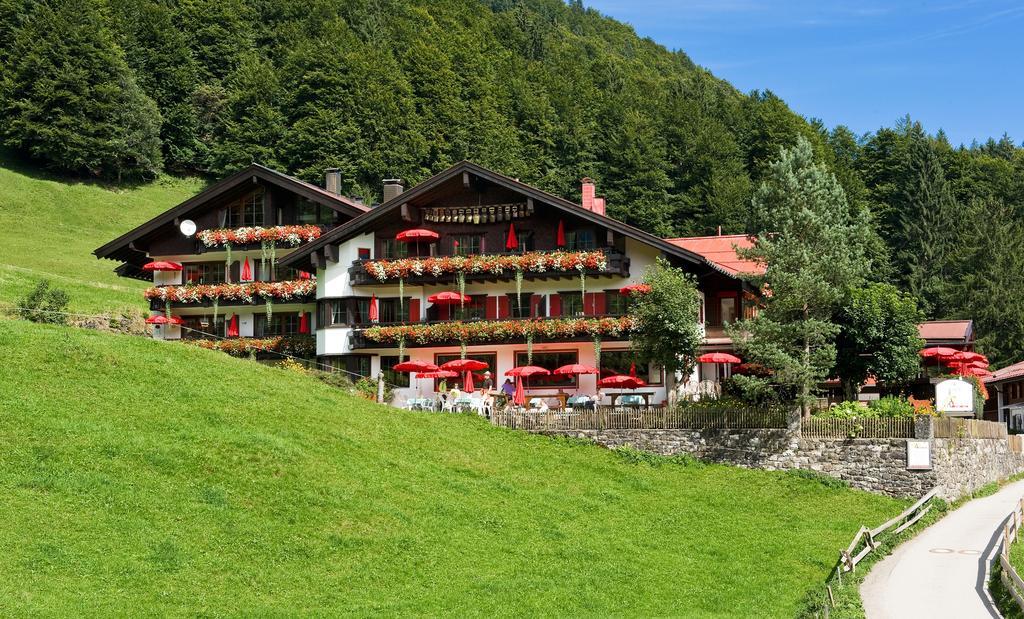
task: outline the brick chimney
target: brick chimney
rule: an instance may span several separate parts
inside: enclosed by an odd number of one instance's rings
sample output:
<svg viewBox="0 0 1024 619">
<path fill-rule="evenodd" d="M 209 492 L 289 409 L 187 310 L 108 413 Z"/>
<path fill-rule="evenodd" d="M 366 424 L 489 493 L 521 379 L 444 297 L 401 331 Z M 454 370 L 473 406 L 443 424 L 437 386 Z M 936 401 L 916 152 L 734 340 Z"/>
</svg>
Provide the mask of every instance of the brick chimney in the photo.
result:
<svg viewBox="0 0 1024 619">
<path fill-rule="evenodd" d="M 606 207 L 605 197 L 601 196 L 602 197 L 595 197 L 593 201 L 593 206 L 592 210 L 597 214 L 602 215 L 606 215 Z"/>
<path fill-rule="evenodd" d="M 596 190 L 595 184 L 592 179 L 586 177 L 581 180 L 581 206 L 587 210 L 593 210 Z"/>
<path fill-rule="evenodd" d="M 341 176 L 340 169 L 336 168 L 330 168 L 325 170 L 325 190 L 336 195 L 341 195 Z"/>
<path fill-rule="evenodd" d="M 402 179 L 383 179 L 383 191 L 382 202 L 386 203 L 404 192 L 404 187 Z"/>
</svg>

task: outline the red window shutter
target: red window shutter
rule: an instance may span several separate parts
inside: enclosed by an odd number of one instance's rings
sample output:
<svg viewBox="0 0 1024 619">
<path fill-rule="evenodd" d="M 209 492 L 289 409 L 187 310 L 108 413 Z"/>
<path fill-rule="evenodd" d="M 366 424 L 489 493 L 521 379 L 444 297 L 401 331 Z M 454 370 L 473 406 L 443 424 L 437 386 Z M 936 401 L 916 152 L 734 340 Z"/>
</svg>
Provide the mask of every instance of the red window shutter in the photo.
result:
<svg viewBox="0 0 1024 619">
<path fill-rule="evenodd" d="M 533 294 L 530 298 L 530 316 L 535 318 L 537 317 L 541 317 L 543 313 L 541 306 L 543 302 L 543 295 Z"/>
<path fill-rule="evenodd" d="M 561 316 L 562 314 L 562 309 L 561 305 L 560 294 L 554 293 L 549 296 L 549 300 L 550 314 L 552 317 Z"/>
<path fill-rule="evenodd" d="M 415 323 L 420 321 L 420 299 L 410 299 L 409 304 L 409 322 Z"/>
<path fill-rule="evenodd" d="M 603 292 L 593 293 L 592 311 L 594 315 L 604 315 L 606 312 L 606 293 Z"/>
<path fill-rule="evenodd" d="M 511 313 L 510 308 L 510 299 L 506 294 L 501 296 L 497 297 L 498 303 L 498 318 L 500 319 L 509 318 Z"/>
<path fill-rule="evenodd" d="M 486 319 L 490 320 L 494 320 L 498 318 L 498 297 L 494 296 L 488 296 L 485 300 L 485 305 Z"/>
</svg>

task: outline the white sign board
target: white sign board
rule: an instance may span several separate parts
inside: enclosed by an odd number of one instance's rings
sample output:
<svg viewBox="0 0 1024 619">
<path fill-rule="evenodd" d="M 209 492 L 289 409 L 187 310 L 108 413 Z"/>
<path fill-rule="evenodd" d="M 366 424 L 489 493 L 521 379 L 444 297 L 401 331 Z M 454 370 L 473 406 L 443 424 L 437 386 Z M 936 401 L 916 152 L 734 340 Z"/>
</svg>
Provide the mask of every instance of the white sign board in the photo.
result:
<svg viewBox="0 0 1024 619">
<path fill-rule="evenodd" d="M 940 382 L 936 385 L 935 407 L 937 411 L 947 413 L 974 413 L 974 388 L 972 383 L 961 379 L 948 379 Z"/>
<path fill-rule="evenodd" d="M 931 442 L 927 440 L 907 440 L 907 470 L 929 470 L 932 468 L 931 461 Z"/>
</svg>

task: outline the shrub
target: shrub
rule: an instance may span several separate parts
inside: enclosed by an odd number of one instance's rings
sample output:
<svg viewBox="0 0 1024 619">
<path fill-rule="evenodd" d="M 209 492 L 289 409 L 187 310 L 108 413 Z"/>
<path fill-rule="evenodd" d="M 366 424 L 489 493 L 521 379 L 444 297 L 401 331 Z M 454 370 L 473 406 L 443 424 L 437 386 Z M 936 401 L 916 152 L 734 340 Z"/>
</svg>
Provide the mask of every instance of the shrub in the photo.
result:
<svg viewBox="0 0 1024 619">
<path fill-rule="evenodd" d="M 846 419 L 872 416 L 868 408 L 857 402 L 853 401 L 844 401 L 816 413 L 815 416 L 826 418 Z"/>
<path fill-rule="evenodd" d="M 903 398 L 892 396 L 886 396 L 869 404 L 869 410 L 873 417 L 913 417 L 915 413 L 915 406 L 908 400 Z"/>
<path fill-rule="evenodd" d="M 39 323 L 62 324 L 67 324 L 68 318 L 65 312 L 69 303 L 69 296 L 65 291 L 59 288 L 51 288 L 50 281 L 45 279 L 38 282 L 35 288 L 25 297 L 19 300 L 17 312 L 20 317 L 26 320 Z"/>
</svg>

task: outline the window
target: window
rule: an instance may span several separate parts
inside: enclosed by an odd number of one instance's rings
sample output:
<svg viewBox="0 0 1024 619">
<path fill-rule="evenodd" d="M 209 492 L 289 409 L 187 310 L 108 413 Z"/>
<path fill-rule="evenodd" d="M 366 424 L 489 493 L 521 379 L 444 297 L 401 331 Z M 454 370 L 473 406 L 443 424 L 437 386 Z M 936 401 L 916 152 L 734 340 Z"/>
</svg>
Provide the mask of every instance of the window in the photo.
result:
<svg viewBox="0 0 1024 619">
<path fill-rule="evenodd" d="M 570 231 L 566 233 L 566 249 L 573 251 L 593 250 L 596 246 L 594 231 L 590 229 L 583 229 L 581 230 Z"/>
<path fill-rule="evenodd" d="M 606 308 L 606 313 L 610 315 L 625 315 L 629 313 L 629 297 L 618 292 L 618 290 L 605 290 Z"/>
<path fill-rule="evenodd" d="M 381 369 L 386 382 L 396 387 L 409 387 L 411 374 L 407 372 L 398 372 L 390 369 L 395 365 L 402 361 L 406 361 L 410 358 L 407 355 L 401 358 L 398 356 L 383 356 L 380 358 L 381 364 Z"/>
<path fill-rule="evenodd" d="M 737 313 L 736 301 L 738 300 L 733 296 L 720 297 L 720 324 L 727 324 L 735 321 Z"/>
<path fill-rule="evenodd" d="M 581 293 L 577 292 L 567 292 L 558 294 L 561 300 L 562 316 L 576 316 L 584 313 L 583 301 Z"/>
<path fill-rule="evenodd" d="M 409 253 L 408 243 L 400 242 L 392 238 L 384 238 L 380 240 L 380 257 L 383 259 L 394 259 L 408 257 Z"/>
<path fill-rule="evenodd" d="M 660 385 L 663 381 L 663 373 L 660 367 L 653 364 L 645 364 L 638 360 L 636 354 L 629 350 L 604 350 L 601 355 L 601 377 L 616 375 L 629 375 L 634 363 L 637 376 L 652 385 Z"/>
<path fill-rule="evenodd" d="M 225 315 L 218 315 L 215 322 L 212 320 L 212 316 L 206 315 L 202 316 L 182 316 L 181 335 L 182 339 L 210 339 L 225 336 Z"/>
<path fill-rule="evenodd" d="M 319 326 L 328 327 L 346 324 L 345 315 L 346 308 L 343 300 L 335 299 L 323 300 L 318 302 L 318 312 L 317 323 Z"/>
<path fill-rule="evenodd" d="M 471 301 L 461 306 L 457 305 L 451 305 L 451 315 L 454 320 L 465 320 L 484 319 L 486 316 L 486 305 L 487 295 L 471 296 Z"/>
<path fill-rule="evenodd" d="M 517 248 L 510 250 L 505 250 L 514 253 L 522 253 L 534 251 L 535 247 L 533 231 L 529 230 L 522 230 L 516 229 Z M 507 248 L 508 234 L 508 230 L 506 229 L 503 236 L 502 245 L 503 249 Z"/>
<path fill-rule="evenodd" d="M 225 276 L 225 262 L 210 263 L 184 264 L 184 280 L 186 284 L 207 284 L 222 283 L 226 281 Z"/>
<path fill-rule="evenodd" d="M 264 313 L 259 313 L 255 315 L 255 326 L 254 331 L 255 337 L 265 337 L 293 335 L 298 334 L 301 321 L 301 313 L 283 313 L 275 312 L 269 320 Z"/>
<path fill-rule="evenodd" d="M 349 309 L 351 313 L 351 319 L 350 324 L 357 325 L 364 325 L 370 323 L 369 316 L 369 298 L 350 299 Z"/>
<path fill-rule="evenodd" d="M 481 254 L 483 250 L 483 239 L 482 235 L 461 234 L 452 236 L 452 255 L 458 255 L 463 256 Z"/>
<path fill-rule="evenodd" d="M 358 260 L 367 260 L 371 259 L 371 252 L 370 248 L 357 248 L 358 256 Z"/>
<path fill-rule="evenodd" d="M 529 293 L 523 293 L 519 296 L 518 303 L 515 292 L 507 295 L 509 299 L 509 315 L 513 318 L 527 318 L 531 317 L 531 311 L 530 304 L 532 295 Z"/>
<path fill-rule="evenodd" d="M 528 361 L 528 354 L 524 351 L 516 353 L 516 366 L 534 365 L 553 370 L 564 365 L 578 363 L 578 351 L 552 352 L 533 352 L 532 361 Z M 529 388 L 566 387 L 575 387 L 577 383 L 575 375 L 552 375 L 545 376 L 534 376 L 524 379 L 524 385 L 528 384 Z"/>
<path fill-rule="evenodd" d="M 378 305 L 379 321 L 382 323 L 393 323 L 404 322 L 405 318 L 402 313 L 403 307 L 400 304 L 400 298 L 389 298 L 385 299 L 378 299 Z M 408 310 L 408 303 L 405 303 L 404 309 Z"/>
<path fill-rule="evenodd" d="M 295 217 L 296 224 L 303 225 L 313 225 L 330 226 L 334 221 L 335 215 L 333 210 L 328 207 L 324 206 L 303 198 L 300 198 L 296 204 Z"/>
<path fill-rule="evenodd" d="M 249 226 L 263 226 L 264 222 L 263 214 L 264 208 L 264 191 L 260 189 L 249 194 L 240 200 L 231 204 L 227 208 L 227 214 L 226 223 L 227 227 L 233 228 Z"/>
<path fill-rule="evenodd" d="M 484 353 L 482 354 L 467 354 L 465 358 L 481 361 L 488 365 L 488 370 L 492 372 L 492 382 L 496 375 L 496 369 L 497 365 L 496 361 L 497 355 L 494 353 Z M 434 363 L 439 366 L 449 361 L 455 360 L 461 358 L 459 353 L 452 354 L 436 354 Z M 461 372 L 460 376 L 446 379 L 448 388 L 457 387 L 462 390 L 465 372 Z M 478 391 L 482 386 L 482 381 L 485 379 L 483 373 L 487 370 L 481 370 L 473 373 L 474 386 Z M 435 390 L 440 383 L 440 380 L 435 380 Z"/>
<path fill-rule="evenodd" d="M 370 377 L 370 356 L 366 355 L 343 355 L 324 358 L 322 362 L 333 370 L 346 374 L 349 378 L 364 377 Z"/>
<path fill-rule="evenodd" d="M 273 273 L 273 281 L 290 281 L 299 279 L 299 270 L 292 267 L 285 266 L 275 262 Z"/>
</svg>

